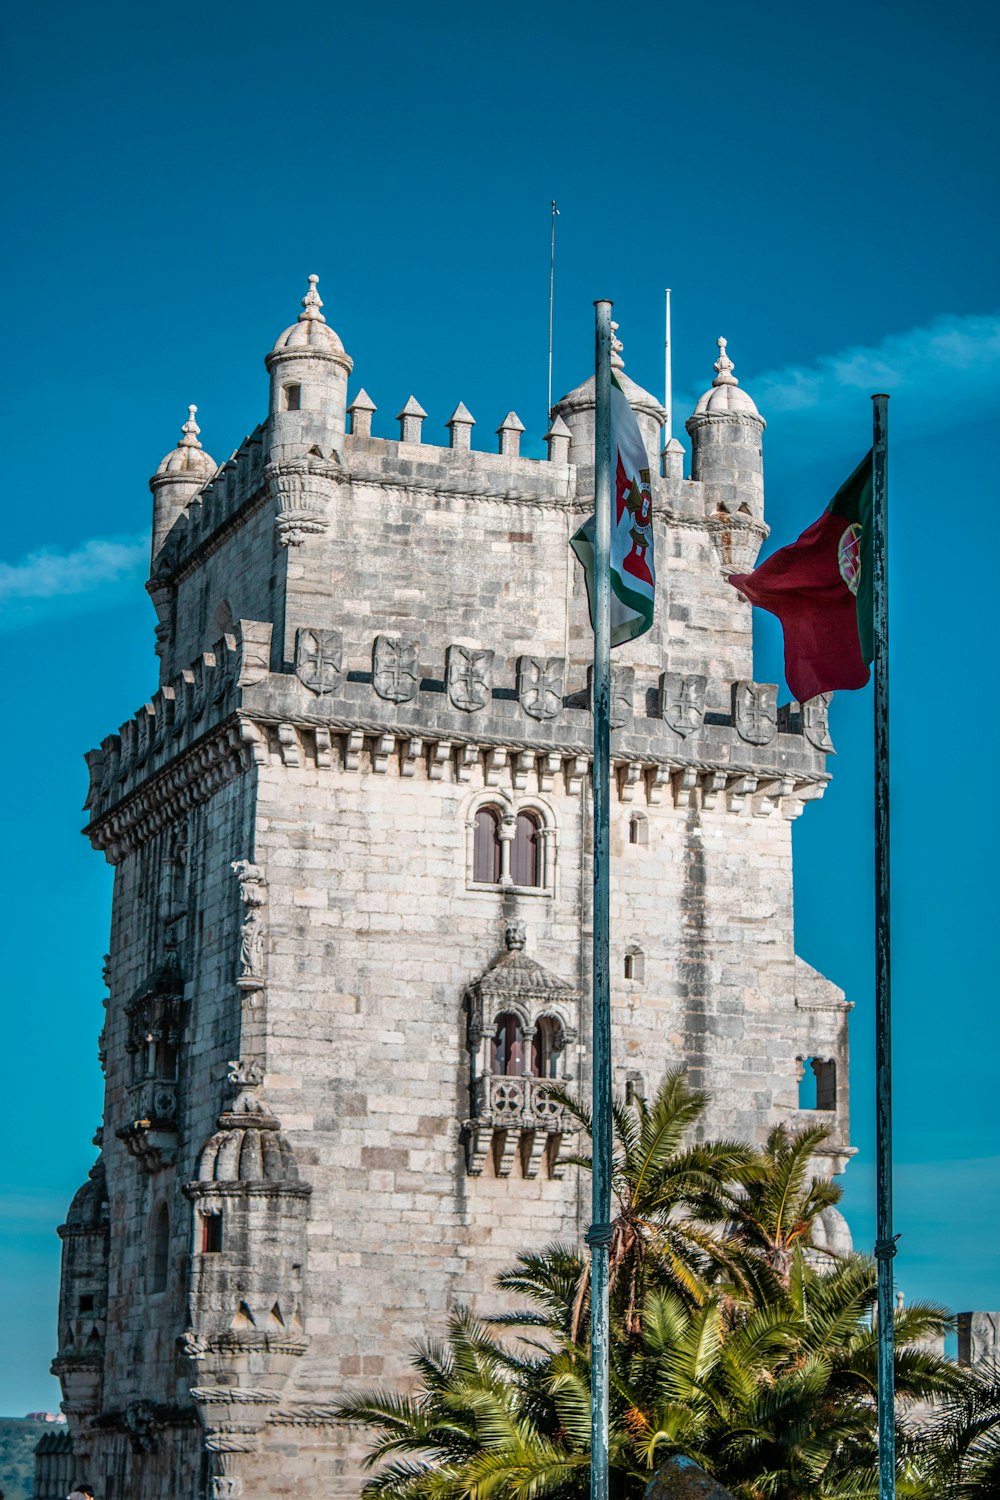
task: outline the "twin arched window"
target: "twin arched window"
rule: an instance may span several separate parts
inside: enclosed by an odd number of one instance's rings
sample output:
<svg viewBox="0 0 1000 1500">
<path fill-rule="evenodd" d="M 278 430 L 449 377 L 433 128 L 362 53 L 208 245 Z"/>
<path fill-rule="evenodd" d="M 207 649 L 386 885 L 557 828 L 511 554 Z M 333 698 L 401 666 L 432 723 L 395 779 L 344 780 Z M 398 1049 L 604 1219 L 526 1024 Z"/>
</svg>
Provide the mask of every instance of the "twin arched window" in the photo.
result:
<svg viewBox="0 0 1000 1500">
<path fill-rule="evenodd" d="M 524 1031 L 519 1017 L 510 1011 L 497 1015 L 495 1028 L 490 1047 L 490 1070 L 494 1075 L 521 1076 L 528 1072 L 532 1077 L 557 1078 L 559 1025 L 554 1017 L 546 1016 L 539 1019 L 531 1039 L 530 1052 L 526 1051 Z"/>
<path fill-rule="evenodd" d="M 513 838 L 505 840 L 501 837 L 502 813 L 498 807 L 484 806 L 477 811 L 475 819 L 473 854 L 473 879 L 475 883 L 500 884 L 505 873 L 509 873 L 510 882 L 516 887 L 537 888 L 542 884 L 541 821 L 536 813 L 529 811 L 518 812 L 514 821 Z M 509 872 L 504 871 L 504 842 L 509 844 Z"/>
</svg>

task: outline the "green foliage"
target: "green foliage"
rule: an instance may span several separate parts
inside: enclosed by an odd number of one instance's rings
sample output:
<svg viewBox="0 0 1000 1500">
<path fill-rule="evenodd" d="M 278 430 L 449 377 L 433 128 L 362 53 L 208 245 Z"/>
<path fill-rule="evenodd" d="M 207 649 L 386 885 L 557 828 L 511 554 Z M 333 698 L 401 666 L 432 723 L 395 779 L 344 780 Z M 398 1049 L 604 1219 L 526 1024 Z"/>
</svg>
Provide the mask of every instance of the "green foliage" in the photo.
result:
<svg viewBox="0 0 1000 1500">
<path fill-rule="evenodd" d="M 65 1427 L 54 1428 L 52 1424 L 15 1418 L 0 1418 L 0 1489 L 4 1492 L 5 1500 L 30 1500 L 34 1487 L 34 1450 L 41 1437 L 54 1431 L 65 1431 Z"/>
<path fill-rule="evenodd" d="M 839 1258 L 811 1249 L 813 1221 L 839 1199 L 839 1190 L 810 1171 L 826 1131 L 775 1129 L 761 1150 L 729 1141 L 686 1143 L 707 1099 L 675 1071 L 650 1103 L 616 1104 L 611 1275 L 610 1483 L 613 1500 L 640 1500 L 653 1472 L 674 1454 L 687 1454 L 742 1500 L 877 1500 L 875 1267 L 866 1256 Z M 480 1322 L 463 1310 L 451 1319 L 446 1343 L 419 1346 L 413 1359 L 420 1387 L 412 1398 L 359 1389 L 340 1401 L 339 1416 L 375 1430 L 364 1500 L 585 1500 L 589 1493 L 590 1410 L 588 1329 L 589 1263 L 577 1249 L 559 1244 L 522 1256 L 497 1286 L 526 1299 L 529 1307 Z M 918 1303 L 895 1314 L 896 1384 L 900 1424 L 899 1500 L 983 1500 L 1000 1493 L 1000 1417 L 997 1378 L 973 1377 L 930 1350 L 947 1325 L 944 1310 Z M 936 1416 L 907 1425 L 906 1412 L 933 1399 Z M 586 1130 L 590 1118 L 582 1105 L 560 1096 Z"/>
</svg>

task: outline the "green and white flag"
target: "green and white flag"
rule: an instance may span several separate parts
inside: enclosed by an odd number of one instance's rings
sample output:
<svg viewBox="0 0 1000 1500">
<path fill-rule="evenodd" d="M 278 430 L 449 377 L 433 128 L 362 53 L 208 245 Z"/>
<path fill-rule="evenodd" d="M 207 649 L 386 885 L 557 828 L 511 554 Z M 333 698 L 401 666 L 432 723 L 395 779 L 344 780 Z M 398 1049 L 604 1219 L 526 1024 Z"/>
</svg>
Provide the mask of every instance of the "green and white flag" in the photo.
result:
<svg viewBox="0 0 1000 1500">
<path fill-rule="evenodd" d="M 611 647 L 635 639 L 652 626 L 655 588 L 650 470 L 647 452 L 632 408 L 612 372 L 611 387 L 611 430 L 615 483 L 611 523 L 610 579 L 611 585 Z M 573 535 L 570 544 L 585 572 L 592 628 L 595 608 L 594 573 L 594 515 Z"/>
</svg>

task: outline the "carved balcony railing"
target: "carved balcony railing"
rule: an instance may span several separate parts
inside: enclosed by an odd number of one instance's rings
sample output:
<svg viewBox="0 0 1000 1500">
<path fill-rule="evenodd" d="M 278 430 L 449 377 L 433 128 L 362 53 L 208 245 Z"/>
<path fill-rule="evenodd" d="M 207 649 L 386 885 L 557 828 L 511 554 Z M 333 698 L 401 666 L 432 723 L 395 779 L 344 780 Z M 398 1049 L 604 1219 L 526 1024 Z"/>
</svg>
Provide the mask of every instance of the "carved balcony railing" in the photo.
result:
<svg viewBox="0 0 1000 1500">
<path fill-rule="evenodd" d="M 550 1095 L 556 1081 L 525 1075 L 486 1075 L 475 1080 L 473 1092 L 474 1117 L 466 1122 L 465 1133 L 468 1168 L 471 1175 L 481 1174 L 492 1149 L 498 1176 L 509 1176 L 520 1151 L 524 1177 L 536 1177 L 546 1154 L 550 1176 L 562 1177 L 565 1172 L 567 1150 L 575 1144 L 575 1126 L 564 1106 Z"/>
<path fill-rule="evenodd" d="M 152 1077 L 130 1086 L 127 1091 L 131 1118 L 115 1132 L 145 1171 L 153 1173 L 175 1161 L 177 1142 L 177 1080 Z"/>
</svg>

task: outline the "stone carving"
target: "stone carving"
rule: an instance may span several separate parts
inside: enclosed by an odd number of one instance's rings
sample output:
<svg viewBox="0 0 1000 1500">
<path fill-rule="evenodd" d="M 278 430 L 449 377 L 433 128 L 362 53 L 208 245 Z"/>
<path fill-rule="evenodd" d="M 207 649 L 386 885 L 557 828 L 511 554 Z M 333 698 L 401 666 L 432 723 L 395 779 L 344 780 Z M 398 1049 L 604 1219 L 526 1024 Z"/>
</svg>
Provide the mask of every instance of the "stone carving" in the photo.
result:
<svg viewBox="0 0 1000 1500">
<path fill-rule="evenodd" d="M 704 720 L 707 680 L 705 676 L 666 672 L 660 676 L 660 712 L 663 719 L 672 730 L 684 737 L 701 729 Z"/>
<path fill-rule="evenodd" d="M 343 644 L 341 632 L 335 629 L 301 628 L 296 632 L 295 659 L 295 672 L 301 682 L 310 690 L 318 695 L 333 693 L 341 684 Z"/>
<path fill-rule="evenodd" d="M 419 681 L 419 639 L 378 635 L 375 639 L 373 651 L 373 686 L 377 695 L 385 700 L 399 703 L 411 701 L 415 697 Z"/>
<path fill-rule="evenodd" d="M 240 947 L 240 972 L 237 983 L 241 990 L 255 990 L 263 988 L 266 926 L 260 908 L 266 900 L 266 884 L 262 869 L 246 860 L 232 861 L 231 868 L 239 880 L 241 901 L 246 910 L 241 928 Z"/>
<path fill-rule="evenodd" d="M 633 700 L 635 677 L 634 667 L 612 665 L 611 673 L 610 722 L 611 729 L 620 728 L 631 720 L 633 713 Z M 588 700 L 592 708 L 593 702 L 593 666 L 588 668 Z"/>
<path fill-rule="evenodd" d="M 227 1063 L 227 1079 L 230 1084 L 241 1087 L 256 1087 L 261 1085 L 263 1081 L 263 1072 L 259 1064 L 254 1060 L 234 1059 Z"/>
<path fill-rule="evenodd" d="M 210 1350 L 209 1340 L 204 1335 L 193 1330 L 189 1329 L 177 1339 L 177 1346 L 181 1353 L 190 1359 L 197 1360 L 205 1358 Z"/>
<path fill-rule="evenodd" d="M 801 718 L 802 732 L 809 743 L 826 754 L 835 753 L 829 730 L 829 708 L 832 697 L 832 693 L 818 695 L 801 704 Z"/>
<path fill-rule="evenodd" d="M 761 745 L 768 743 L 774 738 L 777 728 L 776 686 L 744 681 L 733 683 L 733 709 L 735 726 L 739 735 L 750 744 Z"/>
<path fill-rule="evenodd" d="M 239 659 L 238 684 L 242 687 L 251 685 L 266 679 L 270 670 L 270 652 L 273 623 L 248 620 L 239 620 Z"/>
<path fill-rule="evenodd" d="M 268 467 L 266 475 L 271 493 L 276 503 L 275 523 L 279 544 L 285 547 L 301 545 L 309 535 L 324 533 L 328 526 L 328 509 L 334 487 L 332 483 L 338 472 L 337 466 L 324 460 L 316 461 L 311 455 Z"/>
<path fill-rule="evenodd" d="M 476 650 L 457 645 L 452 645 L 448 647 L 446 674 L 448 697 L 453 706 L 465 712 L 472 712 L 483 708 L 490 701 L 492 672 L 494 654 L 493 650 Z"/>
<path fill-rule="evenodd" d="M 520 656 L 517 665 L 517 692 L 520 705 L 525 713 L 538 720 L 554 718 L 562 708 L 564 685 L 565 659 L 561 657 L 542 658 L 530 656 Z"/>
<path fill-rule="evenodd" d="M 156 1411 L 154 1403 L 148 1400 L 140 1400 L 130 1403 L 125 1409 L 123 1415 L 123 1424 L 134 1451 L 149 1453 L 155 1451 L 157 1444 L 157 1434 Z"/>
</svg>

